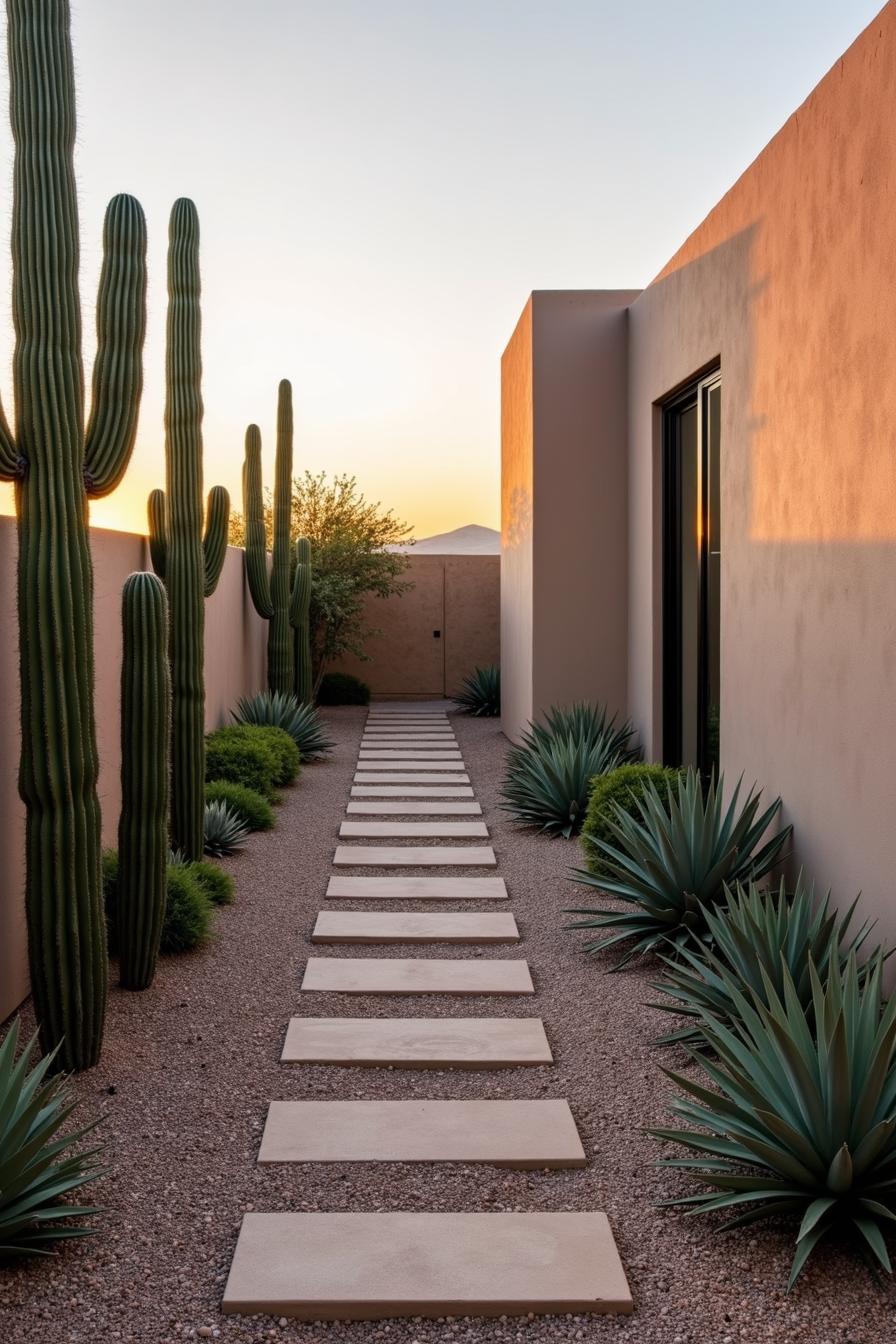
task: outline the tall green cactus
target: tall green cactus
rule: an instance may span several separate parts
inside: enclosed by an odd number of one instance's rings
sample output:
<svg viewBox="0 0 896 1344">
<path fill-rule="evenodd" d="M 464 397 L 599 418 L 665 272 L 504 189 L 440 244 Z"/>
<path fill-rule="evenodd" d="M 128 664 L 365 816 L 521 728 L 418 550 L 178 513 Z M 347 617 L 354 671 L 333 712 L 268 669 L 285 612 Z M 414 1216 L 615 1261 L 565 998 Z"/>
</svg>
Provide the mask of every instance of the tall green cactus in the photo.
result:
<svg viewBox="0 0 896 1344">
<path fill-rule="evenodd" d="M 26 905 L 32 990 L 44 1050 L 62 1045 L 56 1063 L 67 1070 L 91 1067 L 100 1056 L 106 996 L 107 964 L 100 870 L 100 819 L 94 702 L 93 589 L 87 499 L 109 493 L 121 481 L 134 445 L 142 386 L 142 353 L 145 325 L 145 219 L 137 201 L 120 195 L 109 204 L 104 225 L 104 256 L 97 303 L 97 347 L 91 413 L 85 430 L 78 268 L 79 250 L 78 205 L 74 174 L 75 98 L 68 0 L 7 0 L 11 122 L 15 147 L 12 225 L 15 431 L 0 409 L 0 478 L 14 481 L 18 524 L 18 590 L 22 741 L 19 787 L 26 809 Z"/>
<path fill-rule="evenodd" d="M 122 590 L 121 761 L 122 806 L 118 835 L 119 879 L 118 887 L 120 964 L 120 984 L 128 990 L 148 989 L 154 976 L 167 895 L 170 699 L 170 685 L 167 648 L 168 630 L 168 606 L 164 586 L 153 574 L 137 572 L 129 576 Z"/>
<path fill-rule="evenodd" d="M 296 541 L 296 562 L 291 617 L 295 630 L 295 694 L 300 703 L 309 704 L 313 703 L 313 684 L 310 636 L 311 550 L 310 540 L 303 537 Z"/>
<path fill-rule="evenodd" d="M 276 463 L 273 505 L 273 552 L 270 578 L 267 570 L 261 458 L 261 436 L 257 425 L 250 425 L 246 431 L 243 473 L 243 501 L 246 530 L 246 571 L 252 600 L 259 615 L 268 621 L 268 683 L 271 690 L 289 694 L 293 693 L 295 659 L 292 626 L 296 600 L 295 586 L 290 591 L 291 548 L 290 539 L 293 444 L 292 388 L 288 380 L 281 380 L 278 391 Z"/>
<path fill-rule="evenodd" d="M 181 197 L 172 208 L 169 228 L 165 430 L 166 491 L 154 490 L 149 499 L 150 547 L 153 566 L 167 587 L 169 604 L 169 650 L 172 702 L 171 841 L 191 860 L 201 859 L 203 849 L 205 743 L 204 738 L 204 599 L 215 591 L 226 554 L 230 501 L 226 489 L 216 486 L 210 491 L 204 535 L 202 512 L 202 467 L 201 326 L 198 216 L 193 202 Z"/>
</svg>

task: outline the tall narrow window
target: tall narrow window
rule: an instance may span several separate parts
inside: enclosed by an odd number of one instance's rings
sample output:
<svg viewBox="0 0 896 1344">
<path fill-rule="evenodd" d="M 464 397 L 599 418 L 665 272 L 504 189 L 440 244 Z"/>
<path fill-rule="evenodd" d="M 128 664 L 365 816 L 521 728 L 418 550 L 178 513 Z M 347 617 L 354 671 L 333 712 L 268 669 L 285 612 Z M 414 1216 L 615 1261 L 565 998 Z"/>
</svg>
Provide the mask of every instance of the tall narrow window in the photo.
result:
<svg viewBox="0 0 896 1344">
<path fill-rule="evenodd" d="M 720 579 L 721 575 L 720 440 L 721 381 L 718 371 L 691 385 L 664 407 L 663 475 L 664 505 L 664 756 L 667 763 L 693 765 L 707 773 L 718 767 L 720 727 Z"/>
</svg>

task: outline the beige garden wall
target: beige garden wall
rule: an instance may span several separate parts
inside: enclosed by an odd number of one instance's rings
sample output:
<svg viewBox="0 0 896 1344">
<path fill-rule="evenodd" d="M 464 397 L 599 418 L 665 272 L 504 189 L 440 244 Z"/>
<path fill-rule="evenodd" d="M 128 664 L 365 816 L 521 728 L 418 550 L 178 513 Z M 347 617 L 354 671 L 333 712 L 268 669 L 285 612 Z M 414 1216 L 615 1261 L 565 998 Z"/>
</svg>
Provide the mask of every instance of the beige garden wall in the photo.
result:
<svg viewBox="0 0 896 1344">
<path fill-rule="evenodd" d="M 722 676 L 721 739 L 723 767 L 782 795 L 795 831 L 795 858 L 843 901 L 862 889 L 864 906 L 896 937 L 896 896 L 893 884 L 893 819 L 896 814 L 896 694 L 896 210 L 896 135 L 896 5 L 889 4 L 630 309 L 629 447 L 630 489 L 629 707 L 651 754 L 658 755 L 661 738 L 659 505 L 660 431 L 657 403 L 708 365 L 720 360 L 722 379 Z"/>
<path fill-rule="evenodd" d="M 21 1002 L 28 992 L 27 949 L 23 902 L 24 864 L 23 810 L 16 786 L 19 754 L 18 633 L 15 593 L 16 546 L 15 519 L 0 515 L 0 851 L 4 879 L 0 891 L 0 1022 Z M 130 572 L 151 567 L 145 537 L 93 528 L 91 538 L 95 577 L 95 639 L 97 727 L 100 762 L 99 794 L 103 811 L 103 845 L 115 845 L 120 803 L 120 737 L 119 686 L 121 663 L 120 602 L 122 584 Z M 236 697 L 265 685 L 267 626 L 256 615 L 247 597 L 243 577 L 243 552 L 229 547 L 219 587 L 206 606 L 205 674 L 206 678 L 206 724 L 209 729 L 225 722 Z"/>
<path fill-rule="evenodd" d="M 364 606 L 364 624 L 379 632 L 364 643 L 369 661 L 347 656 L 334 663 L 328 670 L 345 672 L 363 679 L 378 697 L 440 697 L 453 694 L 476 666 L 500 663 L 500 557 L 496 555 L 410 555 L 406 580 L 413 586 L 403 594 L 384 599 L 371 597 Z"/>
<path fill-rule="evenodd" d="M 595 698 L 621 713 L 626 706 L 627 676 L 626 350 L 627 308 L 638 291 L 537 291 L 531 295 L 502 359 L 502 727 L 514 741 L 528 721 L 555 704 Z"/>
</svg>

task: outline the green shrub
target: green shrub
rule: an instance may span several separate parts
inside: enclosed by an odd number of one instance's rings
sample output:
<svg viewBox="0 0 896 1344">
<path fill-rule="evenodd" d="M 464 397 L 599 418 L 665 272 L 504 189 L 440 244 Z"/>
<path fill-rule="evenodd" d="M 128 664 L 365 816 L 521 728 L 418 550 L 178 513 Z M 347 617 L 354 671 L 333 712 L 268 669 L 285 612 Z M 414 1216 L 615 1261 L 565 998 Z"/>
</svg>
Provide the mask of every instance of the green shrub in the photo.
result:
<svg viewBox="0 0 896 1344">
<path fill-rule="evenodd" d="M 214 780 L 206 785 L 205 794 L 206 802 L 222 802 L 235 812 L 252 831 L 262 831 L 271 829 L 275 823 L 275 814 L 270 804 L 263 795 L 246 786 L 222 780 Z"/>
<path fill-rule="evenodd" d="M 492 717 L 500 715 L 501 710 L 500 691 L 500 667 L 492 665 L 475 668 L 472 674 L 464 680 L 460 691 L 453 697 L 455 702 L 463 711 L 475 716 Z"/>
<path fill-rule="evenodd" d="M 671 1108 L 681 1127 L 652 1130 L 655 1137 L 683 1145 L 688 1155 L 659 1163 L 683 1171 L 709 1190 L 666 1202 L 687 1205 L 691 1214 L 721 1210 L 732 1215 L 725 1228 L 787 1214 L 800 1218 L 789 1286 L 793 1284 L 814 1248 L 829 1233 L 847 1232 L 889 1272 L 891 1268 L 882 1229 L 891 1230 L 896 1219 L 896 1115 L 896 997 L 889 1000 L 881 1013 L 883 956 L 877 952 L 863 976 L 851 954 L 845 974 L 835 964 L 822 982 L 810 962 L 808 970 L 814 1007 L 810 1026 L 789 972 L 782 969 L 783 996 L 769 989 L 767 1003 L 748 990 L 737 998 L 738 1021 L 729 1027 L 706 1014 L 702 1030 L 716 1059 L 694 1050 L 688 1052 L 704 1078 L 664 1071 L 687 1095 L 675 1099 Z"/>
<path fill-rule="evenodd" d="M 191 950 L 206 940 L 210 930 L 212 907 L 206 887 L 211 879 L 199 877 L 195 869 L 212 866 L 187 863 L 176 854 L 170 856 L 166 872 L 166 906 L 159 949 L 163 953 L 175 953 Z M 108 850 L 103 853 L 103 883 L 109 952 L 114 955 L 118 950 L 118 928 L 117 911 L 118 889 L 118 857 L 116 851 Z"/>
<path fill-rule="evenodd" d="M 576 880 L 620 899 L 628 908 L 622 912 L 580 908 L 566 912 L 589 917 L 569 927 L 607 930 L 609 937 L 586 944 L 586 951 L 598 952 L 624 941 L 632 942 L 619 964 L 620 968 L 639 955 L 682 946 L 694 936 L 706 937 L 705 911 L 723 900 L 726 886 L 760 879 L 776 864 L 793 829 L 789 826 L 774 835 L 759 849 L 760 840 L 780 812 L 780 797 L 759 815 L 760 793 L 753 790 L 741 806 L 739 783 L 727 807 L 723 810 L 723 779 L 711 781 L 705 792 L 700 773 L 690 768 L 664 796 L 647 780 L 636 817 L 620 811 L 610 824 L 613 842 L 594 840 L 605 859 L 609 876 L 596 877 L 583 869 L 576 872 Z"/>
<path fill-rule="evenodd" d="M 200 881 L 192 870 L 192 865 L 171 865 L 167 872 L 167 899 L 160 946 L 161 953 L 172 954 L 193 950 L 207 940 L 210 930 L 212 905 Z"/>
<path fill-rule="evenodd" d="M 241 848 L 250 834 L 250 830 L 239 814 L 231 810 L 225 802 L 206 802 L 204 812 L 204 852 L 215 857 L 223 857 L 233 853 Z"/>
<path fill-rule="evenodd" d="M 198 883 L 212 904 L 219 906 L 232 904 L 234 899 L 235 883 L 231 875 L 215 864 L 206 860 L 199 860 L 189 865 Z"/>
<path fill-rule="evenodd" d="M 607 872 L 606 862 L 596 841 L 613 842 L 613 834 L 610 824 L 616 818 L 617 808 L 635 817 L 639 814 L 639 804 L 644 795 L 646 785 L 649 780 L 662 796 L 677 780 L 680 773 L 678 769 L 657 764 L 630 763 L 593 778 L 582 833 L 582 844 L 585 868 L 597 877 Z"/>
<path fill-rule="evenodd" d="M 280 766 L 268 740 L 248 737 L 244 726 L 227 726 L 210 733 L 206 739 L 206 781 L 224 781 L 244 785 L 272 801 L 276 794 L 276 777 Z"/>
<path fill-rule="evenodd" d="M 293 783 L 299 774 L 300 764 L 299 749 L 290 734 L 285 729 L 272 725 L 238 724 L 233 726 L 233 731 L 250 741 L 262 742 L 270 752 L 275 762 L 273 782 L 276 787 L 288 786 Z"/>
<path fill-rule="evenodd" d="M 93 1159 L 101 1149 L 95 1148 L 66 1153 L 96 1126 L 90 1125 L 59 1135 L 76 1103 L 66 1078 L 58 1073 L 45 1081 L 59 1047 L 29 1067 L 38 1036 L 27 1042 L 17 1060 L 20 1023 L 14 1019 L 0 1048 L 0 1258 L 51 1253 L 54 1243 L 90 1235 L 96 1230 L 77 1221 L 101 1212 L 97 1207 L 60 1204 L 60 1199 L 103 1175 L 102 1169 Z"/>
<path fill-rule="evenodd" d="M 811 965 L 823 979 L 831 966 L 845 968 L 851 953 L 858 953 L 874 926 L 866 921 L 850 934 L 849 928 L 857 901 L 843 914 L 830 910 L 830 893 L 816 903 L 813 887 L 799 875 L 793 895 L 787 894 L 783 878 L 777 892 L 761 889 L 753 882 L 725 892 L 725 899 L 716 909 L 706 908 L 705 915 L 709 944 L 697 940 L 678 949 L 678 961 L 665 957 L 666 978 L 653 986 L 672 1000 L 652 1006 L 690 1019 L 692 1024 L 659 1039 L 661 1044 L 684 1043 L 698 1047 L 704 1042 L 700 1024 L 705 1013 L 728 1026 L 738 1017 L 737 998 L 748 990 L 768 1007 L 770 990 L 783 999 L 787 973 L 802 1007 L 810 1015 L 812 1007 Z"/>
<path fill-rule="evenodd" d="M 317 703 L 321 705 L 369 705 L 371 693 L 370 687 L 359 679 L 349 674 L 339 673 L 326 673 L 322 679 L 317 694 Z"/>
<path fill-rule="evenodd" d="M 238 723 L 278 727 L 288 732 L 298 748 L 302 762 L 315 760 L 333 749 L 334 742 L 327 738 L 324 723 L 313 705 L 300 703 L 296 697 L 276 691 L 264 691 L 250 698 L 241 699 L 233 716 Z"/>
</svg>

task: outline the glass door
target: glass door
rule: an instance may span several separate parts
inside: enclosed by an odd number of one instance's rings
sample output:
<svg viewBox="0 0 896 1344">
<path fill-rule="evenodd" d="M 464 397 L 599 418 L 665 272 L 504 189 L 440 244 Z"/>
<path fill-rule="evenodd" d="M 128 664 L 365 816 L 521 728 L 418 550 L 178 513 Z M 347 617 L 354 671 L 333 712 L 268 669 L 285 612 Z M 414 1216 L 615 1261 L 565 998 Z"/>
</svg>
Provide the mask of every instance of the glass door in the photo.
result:
<svg viewBox="0 0 896 1344">
<path fill-rule="evenodd" d="M 721 564 L 720 449 L 721 378 L 718 370 L 691 385 L 664 407 L 663 444 L 664 546 L 663 602 L 664 758 L 668 764 L 694 765 L 707 774 L 718 768 L 720 723 L 720 568 Z"/>
</svg>

